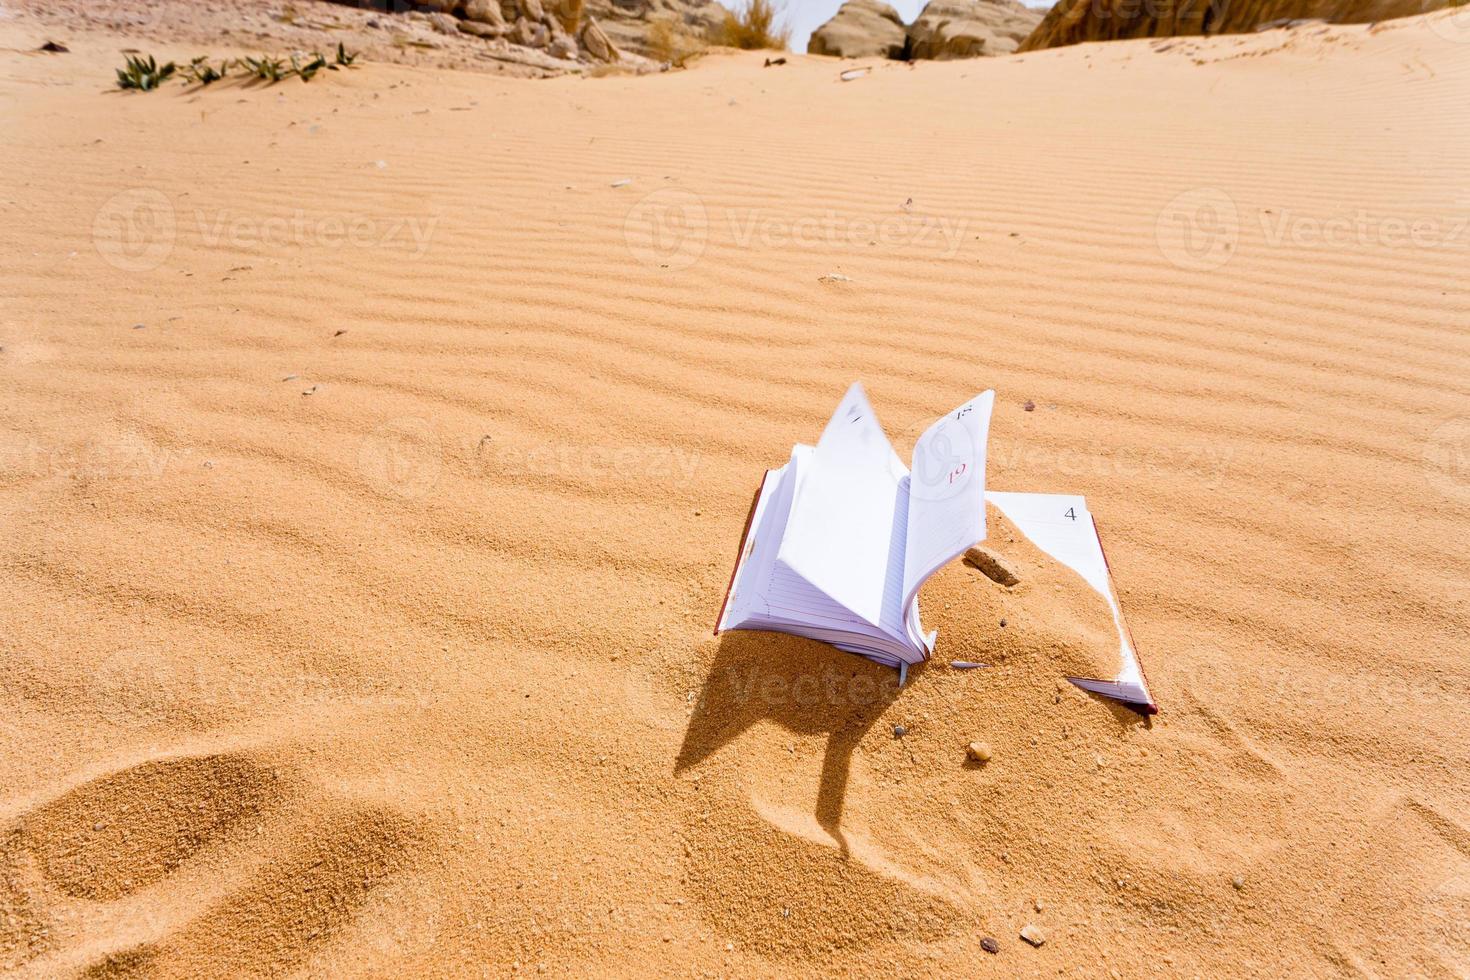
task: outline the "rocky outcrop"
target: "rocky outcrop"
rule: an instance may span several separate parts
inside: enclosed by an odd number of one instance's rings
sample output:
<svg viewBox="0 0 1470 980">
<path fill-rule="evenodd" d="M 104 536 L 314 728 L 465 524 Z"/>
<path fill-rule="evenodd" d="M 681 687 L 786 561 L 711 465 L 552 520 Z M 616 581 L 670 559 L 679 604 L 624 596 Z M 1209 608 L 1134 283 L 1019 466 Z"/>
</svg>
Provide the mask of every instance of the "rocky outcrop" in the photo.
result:
<svg viewBox="0 0 1470 980">
<path fill-rule="evenodd" d="M 728 12 L 717 0 L 585 0 L 585 16 L 594 17 L 601 31 L 619 51 L 661 61 L 669 59 L 671 48 L 702 47 L 715 29 L 722 25 Z"/>
<path fill-rule="evenodd" d="M 841 6 L 833 17 L 813 32 L 808 44 L 808 53 L 850 58 L 871 57 L 904 59 L 908 41 L 907 30 L 895 8 L 878 0 L 849 0 Z"/>
<path fill-rule="evenodd" d="M 1365 23 L 1420 14 L 1455 4 L 1461 0 L 1165 0 L 1146 4 L 1135 0 L 1059 0 L 1018 50 L 1028 51 L 1092 41 L 1171 36 L 1246 33 L 1303 20 L 1319 20 L 1334 23 Z"/>
<path fill-rule="evenodd" d="M 932 0 L 908 29 L 910 58 L 939 60 L 1008 54 L 1016 51 L 1042 19 L 1041 13 L 1013 0 Z"/>
<path fill-rule="evenodd" d="M 489 42 L 483 56 L 511 60 L 524 53 L 536 67 L 548 67 L 546 62 L 563 62 L 562 69 L 575 69 L 577 64 L 616 64 L 634 71 L 654 70 L 671 59 L 671 51 L 702 49 L 713 30 L 724 22 L 728 10 L 715 0 L 417 0 L 416 9 L 406 13 L 406 19 L 420 21 L 438 34 L 462 36 L 464 42 L 477 38 Z"/>
<path fill-rule="evenodd" d="M 912 25 L 905 26 L 893 8 L 876 0 L 847 0 L 834 17 L 814 32 L 808 45 L 808 53 L 853 57 L 885 57 L 895 59 L 950 59 L 1000 55 L 1015 51 L 1041 20 L 1041 14 L 1014 0 L 931 0 Z"/>
</svg>

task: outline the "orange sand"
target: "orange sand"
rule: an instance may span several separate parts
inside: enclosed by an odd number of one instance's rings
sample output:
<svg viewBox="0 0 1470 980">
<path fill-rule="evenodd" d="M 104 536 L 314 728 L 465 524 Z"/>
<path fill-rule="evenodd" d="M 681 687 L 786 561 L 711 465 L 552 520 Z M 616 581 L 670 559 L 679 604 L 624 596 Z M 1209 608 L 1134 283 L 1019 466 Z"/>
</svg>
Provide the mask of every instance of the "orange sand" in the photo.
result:
<svg viewBox="0 0 1470 980">
<path fill-rule="evenodd" d="M 816 975 L 1463 975 L 1470 970 L 1470 634 L 1470 291 L 1464 174 L 1470 50 L 1423 21 L 1154 44 L 1089 45 L 1007 59 L 877 67 L 850 84 L 825 59 L 716 55 L 669 76 L 530 82 L 381 64 L 311 83 L 128 96 L 108 91 L 120 42 L 73 36 L 71 55 L 28 54 L 43 36 L 0 20 L 0 449 L 0 970 L 20 976 Z M 988 480 L 995 489 L 1083 492 L 1100 521 L 1122 601 L 1163 713 L 1150 723 L 1059 684 L 1073 612 L 1007 594 L 956 562 L 922 596 L 939 655 L 897 692 L 890 672 L 810 642 L 758 634 L 710 635 L 755 480 L 820 426 L 851 380 L 862 379 L 903 456 L 928 420 L 982 388 L 998 390 Z M 983 767 L 964 758 L 976 738 L 996 751 Z M 953 658 L 994 661 L 991 671 L 949 671 Z M 1039 950 L 1017 938 L 1026 922 L 1047 933 Z"/>
</svg>

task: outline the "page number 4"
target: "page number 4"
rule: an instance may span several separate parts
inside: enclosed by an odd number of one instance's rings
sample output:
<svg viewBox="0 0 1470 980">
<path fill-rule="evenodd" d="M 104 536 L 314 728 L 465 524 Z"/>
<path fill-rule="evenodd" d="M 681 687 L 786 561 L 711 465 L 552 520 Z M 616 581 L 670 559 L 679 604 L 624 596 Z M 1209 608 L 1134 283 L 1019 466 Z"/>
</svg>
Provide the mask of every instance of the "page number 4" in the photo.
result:
<svg viewBox="0 0 1470 980">
<path fill-rule="evenodd" d="M 1077 518 L 1075 512 L 1075 508 L 1069 508 L 1063 515 L 1074 522 Z"/>
</svg>

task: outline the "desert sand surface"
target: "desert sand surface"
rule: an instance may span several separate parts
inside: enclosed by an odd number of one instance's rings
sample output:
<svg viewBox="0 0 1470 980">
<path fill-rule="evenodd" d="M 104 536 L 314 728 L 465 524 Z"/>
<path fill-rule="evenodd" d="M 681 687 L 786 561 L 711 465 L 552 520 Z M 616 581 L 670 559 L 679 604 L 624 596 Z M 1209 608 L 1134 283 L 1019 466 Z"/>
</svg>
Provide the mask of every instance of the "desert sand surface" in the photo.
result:
<svg viewBox="0 0 1470 980">
<path fill-rule="evenodd" d="M 884 64 L 848 83 L 830 59 L 716 53 L 665 76 L 531 81 L 375 62 L 313 82 L 123 94 L 110 89 L 125 40 L 79 33 L 64 56 L 34 53 L 46 36 L 23 19 L 0 19 L 0 565 L 0 971 L 12 976 L 1463 976 L 1470 971 L 1470 572 L 1470 201 L 1466 200 L 1470 46 L 1439 17 L 1214 39 L 1111 43 L 972 62 Z M 1086 494 L 1161 713 L 1148 721 L 1060 681 L 1090 620 L 1046 572 L 1009 592 L 955 561 L 921 595 L 938 652 L 898 691 L 892 671 L 809 641 L 712 630 L 759 474 L 817 435 L 844 388 L 861 379 L 902 457 L 930 419 L 994 387 L 988 486 Z M 975 739 L 994 749 L 984 766 L 965 760 Z M 182 60 L 202 49 L 149 45 Z"/>
</svg>

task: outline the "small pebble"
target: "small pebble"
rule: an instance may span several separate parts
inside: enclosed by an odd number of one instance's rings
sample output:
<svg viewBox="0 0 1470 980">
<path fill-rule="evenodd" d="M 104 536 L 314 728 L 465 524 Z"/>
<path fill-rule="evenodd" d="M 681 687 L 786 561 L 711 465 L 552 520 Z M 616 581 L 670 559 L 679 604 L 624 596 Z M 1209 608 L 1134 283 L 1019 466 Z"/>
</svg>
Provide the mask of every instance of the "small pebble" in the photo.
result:
<svg viewBox="0 0 1470 980">
<path fill-rule="evenodd" d="M 999 554 L 981 545 L 976 545 L 965 551 L 964 563 L 978 570 L 991 580 L 1009 588 L 1019 583 L 1019 574 L 1011 562 Z"/>
<path fill-rule="evenodd" d="M 1045 936 L 1041 929 L 1034 924 L 1028 924 L 1020 930 L 1020 935 L 1022 939 L 1034 947 L 1041 947 L 1045 942 Z"/>
<path fill-rule="evenodd" d="M 612 182 L 610 186 L 613 188 L 619 188 L 631 185 L 634 182 L 630 179 L 623 179 Z"/>
<path fill-rule="evenodd" d="M 1023 410 L 1027 412 L 1034 412 L 1036 407 L 1034 402 L 1028 399 L 1023 405 Z"/>
<path fill-rule="evenodd" d="M 982 949 L 989 954 L 997 954 L 999 951 L 999 944 L 994 938 L 986 936 L 982 939 L 980 944 Z"/>
<path fill-rule="evenodd" d="M 999 627 L 1003 628 L 1007 626 L 1007 618 L 1002 618 L 999 622 Z"/>
<path fill-rule="evenodd" d="M 1243 889 L 1245 882 L 1243 877 L 1237 875 L 1232 880 L 1232 886 L 1237 890 Z"/>
<path fill-rule="evenodd" d="M 1033 906 L 1035 911 L 1040 912 L 1044 910 L 1044 902 L 1039 896 L 1033 899 Z"/>
<path fill-rule="evenodd" d="M 893 729 L 893 734 L 895 738 L 903 738 L 907 733 L 907 728 L 902 725 L 895 725 Z"/>
<path fill-rule="evenodd" d="M 991 760 L 993 753 L 991 748 L 987 742 L 979 741 L 969 743 L 967 750 L 967 755 L 969 759 L 983 763 Z"/>
<path fill-rule="evenodd" d="M 132 329 L 137 330 L 145 329 L 146 324 L 138 323 L 132 326 Z"/>
</svg>

